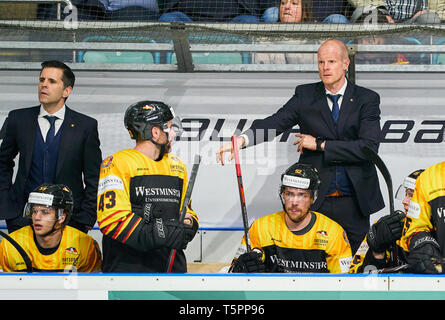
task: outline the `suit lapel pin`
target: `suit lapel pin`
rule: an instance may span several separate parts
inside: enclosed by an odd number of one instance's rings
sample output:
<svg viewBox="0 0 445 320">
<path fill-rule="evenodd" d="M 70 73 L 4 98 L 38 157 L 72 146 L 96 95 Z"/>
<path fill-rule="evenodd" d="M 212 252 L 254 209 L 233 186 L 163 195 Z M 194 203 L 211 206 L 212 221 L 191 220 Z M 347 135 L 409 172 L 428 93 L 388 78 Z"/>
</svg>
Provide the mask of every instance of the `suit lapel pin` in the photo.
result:
<svg viewBox="0 0 445 320">
<path fill-rule="evenodd" d="M 71 126 L 72 127 L 76 126 L 72 123 Z"/>
<path fill-rule="evenodd" d="M 353 98 L 352 99 L 351 97 L 350 102 L 353 102 Z"/>
</svg>

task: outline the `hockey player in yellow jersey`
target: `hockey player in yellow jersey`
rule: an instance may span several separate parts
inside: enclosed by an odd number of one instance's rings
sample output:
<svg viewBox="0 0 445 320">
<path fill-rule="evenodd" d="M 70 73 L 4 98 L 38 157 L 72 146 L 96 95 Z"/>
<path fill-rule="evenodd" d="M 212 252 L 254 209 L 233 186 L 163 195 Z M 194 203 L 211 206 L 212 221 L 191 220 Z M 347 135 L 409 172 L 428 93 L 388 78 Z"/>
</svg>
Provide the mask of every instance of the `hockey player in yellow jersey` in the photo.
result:
<svg viewBox="0 0 445 320">
<path fill-rule="evenodd" d="M 350 270 L 351 273 L 363 273 L 382 272 L 386 267 L 391 271 L 395 267 L 406 265 L 406 252 L 400 245 L 400 240 L 403 229 L 410 225 L 412 219 L 407 215 L 409 208 L 410 202 L 415 188 L 416 180 L 425 169 L 418 169 L 409 174 L 403 181 L 396 193 L 395 198 L 401 201 L 404 208 L 404 212 L 398 210 L 392 214 L 383 217 L 373 224 L 353 258 Z"/>
<path fill-rule="evenodd" d="M 132 139 L 136 140 L 136 146 L 132 149 L 122 150 L 108 157 L 102 162 L 99 182 L 97 207 L 99 227 L 103 234 L 103 272 L 166 272 L 168 268 L 168 261 L 171 250 L 177 249 L 171 272 L 187 272 L 186 260 L 183 250 L 193 238 L 198 228 L 198 218 L 189 205 L 184 223 L 178 221 L 188 182 L 186 167 L 178 157 L 170 153 L 171 143 L 180 132 L 181 125 L 172 108 L 163 102 L 155 101 L 140 101 L 127 108 L 124 119 L 124 123 Z"/>
<path fill-rule="evenodd" d="M 344 230 L 339 224 L 320 213 L 309 210 L 316 198 L 319 182 L 318 175 L 314 169 L 308 165 L 296 163 L 290 167 L 282 174 L 279 194 L 284 210 L 265 216 L 254 221 L 249 230 L 249 238 L 252 251 L 246 252 L 245 237 L 231 265 L 230 272 L 307 273 L 344 273 L 348 271 L 351 260 L 351 248 Z"/>
<path fill-rule="evenodd" d="M 98 245 L 92 237 L 78 230 L 67 225 L 73 209 L 73 199 L 71 191 L 65 185 L 43 184 L 30 193 L 24 212 L 25 217 L 32 219 L 32 224 L 12 232 L 9 236 L 25 251 L 32 263 L 32 271 L 43 272 L 100 272 L 101 266 L 101 253 Z M 24 272 L 26 268 L 25 260 L 13 245 L 7 239 L 2 239 L 0 246 L 0 268 L 5 272 Z"/>
<path fill-rule="evenodd" d="M 408 251 L 407 261 L 410 267 L 408 271 L 413 273 L 432 274 L 443 273 L 443 267 L 439 262 L 445 255 L 445 161 L 431 166 L 424 171 L 417 179 L 413 195 L 409 207 L 407 216 L 410 218 L 410 222 L 404 229 L 400 244 L 405 251 Z"/>
</svg>

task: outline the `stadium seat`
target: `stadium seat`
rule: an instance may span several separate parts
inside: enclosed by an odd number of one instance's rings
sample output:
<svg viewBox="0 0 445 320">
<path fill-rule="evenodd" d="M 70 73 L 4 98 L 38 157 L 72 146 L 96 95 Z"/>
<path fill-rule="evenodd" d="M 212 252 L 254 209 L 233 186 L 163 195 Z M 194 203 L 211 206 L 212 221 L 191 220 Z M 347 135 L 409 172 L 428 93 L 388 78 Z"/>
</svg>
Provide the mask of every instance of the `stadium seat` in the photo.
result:
<svg viewBox="0 0 445 320">
<path fill-rule="evenodd" d="M 78 62 L 95 63 L 137 63 L 152 64 L 154 63 L 159 64 L 160 58 L 160 52 L 130 51 L 78 51 Z M 136 36 L 121 36 L 117 37 L 101 36 L 91 36 L 82 40 L 85 42 L 89 41 L 94 42 L 144 42 L 155 43 L 152 39 L 146 37 Z"/>
<path fill-rule="evenodd" d="M 249 53 L 231 52 L 192 52 L 193 64 L 249 64 L 251 61 L 251 57 Z M 246 43 L 246 39 L 243 39 L 238 36 L 227 34 L 217 34 L 213 33 L 207 34 L 200 33 L 196 34 L 189 34 L 188 39 L 191 44 L 210 44 L 214 43 L 223 44 L 241 44 Z M 177 64 L 175 53 L 168 52 L 166 56 L 166 64 Z"/>
<path fill-rule="evenodd" d="M 193 52 L 192 55 L 193 63 L 196 64 L 242 64 L 243 62 L 241 53 L 233 52 L 226 53 L 224 52 Z M 171 56 L 170 64 L 177 64 L 176 54 L 174 52 Z"/>
<path fill-rule="evenodd" d="M 83 61 L 87 63 L 141 63 L 150 64 L 154 63 L 154 59 L 153 55 L 149 52 L 130 52 L 122 51 L 124 52 L 102 51 L 104 52 L 96 51 L 87 51 L 83 56 Z"/>
<path fill-rule="evenodd" d="M 422 42 L 416 38 L 412 37 L 403 37 L 406 41 L 412 44 L 421 45 L 422 45 Z M 426 55 L 427 54 L 423 53 L 419 55 L 420 59 L 424 59 Z"/>
<path fill-rule="evenodd" d="M 432 63 L 435 64 L 445 64 L 445 54 L 441 54 L 435 53 L 433 55 L 433 59 Z M 445 38 L 442 38 L 435 42 L 435 45 L 443 45 L 441 44 L 445 43 Z"/>
<path fill-rule="evenodd" d="M 436 59 L 435 64 L 440 64 L 445 65 L 445 54 L 439 54 Z"/>
</svg>

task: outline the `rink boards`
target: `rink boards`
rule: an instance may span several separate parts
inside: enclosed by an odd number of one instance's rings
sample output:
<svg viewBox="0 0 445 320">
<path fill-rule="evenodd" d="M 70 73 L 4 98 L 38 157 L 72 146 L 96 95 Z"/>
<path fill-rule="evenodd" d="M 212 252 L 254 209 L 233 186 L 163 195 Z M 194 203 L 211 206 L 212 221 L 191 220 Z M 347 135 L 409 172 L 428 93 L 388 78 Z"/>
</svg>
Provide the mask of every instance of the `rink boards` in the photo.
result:
<svg viewBox="0 0 445 320">
<path fill-rule="evenodd" d="M 210 300 L 235 301 L 254 300 L 441 300 L 445 299 L 445 276 L 437 276 L 398 274 L 338 275 L 293 275 L 225 274 L 181 274 L 177 275 L 163 274 L 60 274 L 0 274 L 0 300 L 192 300 L 199 301 Z"/>
</svg>

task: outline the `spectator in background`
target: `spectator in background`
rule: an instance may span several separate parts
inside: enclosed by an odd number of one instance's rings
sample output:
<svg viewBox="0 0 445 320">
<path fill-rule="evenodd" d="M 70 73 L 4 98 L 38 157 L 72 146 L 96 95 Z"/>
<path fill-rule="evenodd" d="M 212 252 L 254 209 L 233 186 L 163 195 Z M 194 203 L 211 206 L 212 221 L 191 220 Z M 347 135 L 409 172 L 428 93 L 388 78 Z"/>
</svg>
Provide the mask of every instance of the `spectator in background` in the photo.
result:
<svg viewBox="0 0 445 320">
<path fill-rule="evenodd" d="M 278 5 L 279 0 L 240 0 L 236 1 L 220 0 L 214 0 L 210 1 L 206 0 L 165 0 L 160 9 L 163 14 L 159 19 L 160 22 L 224 22 L 245 23 L 274 22 L 276 21 L 269 21 L 270 17 L 266 12 L 267 9 Z"/>
<path fill-rule="evenodd" d="M 105 9 L 105 15 L 107 20 L 118 21 L 157 21 L 159 17 L 159 9 L 157 0 L 124 0 L 126 1 L 118 0 L 100 0 Z"/>
<path fill-rule="evenodd" d="M 80 21 L 155 21 L 159 18 L 159 9 L 157 0 L 73 0 L 72 3 L 76 7 L 77 19 Z M 57 20 L 57 5 L 51 4 L 39 4 L 37 18 L 44 20 Z M 68 15 L 72 13 L 71 10 L 65 10 L 65 5 L 61 3 L 60 18 L 61 20 L 65 19 Z"/>
<path fill-rule="evenodd" d="M 312 8 L 313 22 L 334 23 L 349 23 L 349 21 L 344 14 L 346 10 L 346 5 L 347 3 L 343 0 L 312 0 Z M 279 22 L 279 7 L 267 9 L 264 15 L 268 15 L 270 22 Z M 288 1 L 282 0 L 281 4 Z"/>
<path fill-rule="evenodd" d="M 355 56 L 355 60 L 356 64 L 429 64 L 429 56 L 423 53 L 419 54 L 419 53 L 381 52 L 359 52 Z M 351 22 L 366 24 L 384 24 L 393 23 L 391 17 L 387 15 L 387 9 L 371 7 L 366 7 L 363 12 L 355 11 L 351 18 Z M 372 34 L 372 35 L 361 37 L 357 40 L 358 44 L 365 45 L 388 45 L 390 44 L 407 45 L 421 42 L 415 38 L 404 36 L 396 35 Z M 360 13 L 360 17 L 356 15 Z"/>
<path fill-rule="evenodd" d="M 282 0 L 280 6 L 278 23 L 293 23 L 314 22 L 312 4 L 312 0 Z M 317 64 L 317 55 L 314 53 L 255 53 L 253 59 L 254 63 L 261 64 Z M 294 40 L 290 42 L 282 42 L 288 44 L 305 44 L 309 42 L 306 40 Z M 273 44 L 277 44 L 279 42 L 273 42 Z"/>
<path fill-rule="evenodd" d="M 387 18 L 389 23 L 405 23 L 428 24 L 433 24 L 440 23 L 441 19 L 438 14 L 439 11 L 445 12 L 445 4 L 438 2 L 444 2 L 439 0 L 435 1 L 420 0 L 418 1 L 410 0 L 349 0 L 350 4 L 354 6 L 355 9 L 351 17 L 351 22 L 353 22 L 364 13 L 376 8 L 380 11 L 384 13 Z"/>
</svg>

